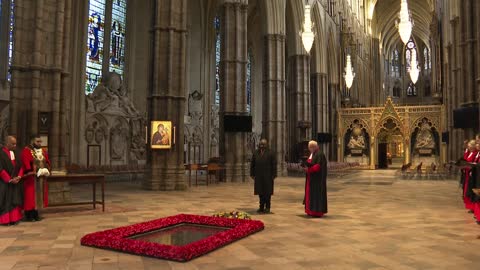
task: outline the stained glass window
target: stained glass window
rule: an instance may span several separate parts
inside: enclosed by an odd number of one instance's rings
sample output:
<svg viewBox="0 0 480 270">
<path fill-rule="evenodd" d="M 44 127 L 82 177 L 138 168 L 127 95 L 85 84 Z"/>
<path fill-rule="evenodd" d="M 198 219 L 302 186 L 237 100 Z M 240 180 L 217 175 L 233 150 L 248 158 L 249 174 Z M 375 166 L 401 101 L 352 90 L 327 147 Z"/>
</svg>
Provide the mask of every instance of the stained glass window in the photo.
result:
<svg viewBox="0 0 480 270">
<path fill-rule="evenodd" d="M 411 52 L 410 50 L 406 50 L 406 67 L 407 73 L 410 69 L 411 56 Z"/>
<path fill-rule="evenodd" d="M 251 112 L 251 86 L 252 82 L 251 77 L 251 58 L 252 56 L 250 50 L 248 51 L 247 60 L 247 80 L 246 84 L 247 98 L 247 112 Z"/>
<path fill-rule="evenodd" d="M 110 62 L 109 71 L 119 73 L 117 74 L 123 75 L 123 71 L 125 62 L 125 38 L 126 16 L 126 0 L 113 0 L 112 7 L 112 15 L 111 34 L 110 57 Z"/>
<path fill-rule="evenodd" d="M 215 44 L 215 89 L 214 104 L 219 106 L 220 102 L 220 69 L 221 49 L 220 28 L 220 20 L 218 16 L 214 18 L 214 26 L 216 35 Z"/>
<path fill-rule="evenodd" d="M 8 67 L 9 67 L 7 76 L 7 80 L 10 81 L 11 79 L 11 70 L 10 68 L 12 64 L 13 56 L 13 50 L 14 42 L 13 38 L 14 22 L 14 12 L 15 0 L 10 0 L 10 5 L 9 24 L 9 34 L 8 39 L 9 37 L 8 57 Z"/>
<path fill-rule="evenodd" d="M 397 76 L 399 76 L 399 67 L 400 63 L 399 58 L 399 52 L 396 48 L 395 51 L 395 71 Z"/>
<path fill-rule="evenodd" d="M 417 91 L 416 86 L 412 83 L 414 82 L 410 82 L 407 88 L 407 96 L 417 96 Z"/>
<path fill-rule="evenodd" d="M 427 70 L 431 68 L 431 59 L 430 52 L 426 46 L 424 49 L 424 66 L 425 70 Z"/>
<path fill-rule="evenodd" d="M 392 52 L 391 63 L 391 73 L 394 74 L 395 70 L 395 52 Z"/>
<path fill-rule="evenodd" d="M 392 51 L 392 72 L 393 76 L 399 77 L 399 67 L 400 63 L 399 58 L 399 51 L 397 49 L 394 49 L 393 53 Z"/>
<path fill-rule="evenodd" d="M 103 71 L 114 72 L 120 75 L 124 74 L 125 61 L 126 31 L 127 0 L 112 0 L 110 5 L 106 6 L 107 0 L 89 0 L 89 9 L 88 32 L 87 46 L 86 65 L 86 77 L 85 92 L 87 95 L 93 92 L 101 80 Z M 104 44 L 105 40 L 109 40 L 108 44 Z M 105 21 L 107 17 L 109 21 Z"/>
<path fill-rule="evenodd" d="M 87 47 L 88 51 L 86 59 L 86 90 L 85 88 L 86 95 L 92 93 L 100 81 L 102 74 L 103 51 L 105 11 L 105 0 L 90 0 L 89 5 L 88 35 Z"/>
<path fill-rule="evenodd" d="M 405 67 L 406 65 L 406 70 L 408 73 L 411 67 L 411 62 L 412 50 L 414 50 L 417 52 L 416 49 L 416 46 L 412 38 L 410 38 L 410 39 L 407 43 L 405 53 L 406 60 Z M 417 53 L 417 57 L 418 57 L 418 53 Z"/>
</svg>

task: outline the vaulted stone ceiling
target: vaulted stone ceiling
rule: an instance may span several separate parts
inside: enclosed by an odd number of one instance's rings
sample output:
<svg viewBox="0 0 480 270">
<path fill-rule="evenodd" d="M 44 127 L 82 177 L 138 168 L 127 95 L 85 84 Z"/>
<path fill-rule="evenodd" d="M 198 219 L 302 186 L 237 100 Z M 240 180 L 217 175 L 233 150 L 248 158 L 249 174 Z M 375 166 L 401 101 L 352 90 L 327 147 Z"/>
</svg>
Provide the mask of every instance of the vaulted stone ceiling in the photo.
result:
<svg viewBox="0 0 480 270">
<path fill-rule="evenodd" d="M 385 52 L 389 53 L 393 45 L 401 42 L 395 22 L 399 19 L 398 14 L 400 11 L 401 0 L 371 0 L 372 7 L 374 7 L 372 21 L 372 34 L 376 37 L 381 36 L 381 43 Z M 414 21 L 413 32 L 414 38 L 417 42 L 421 41 L 429 47 L 430 26 L 434 5 L 433 0 L 408 0 L 408 6 Z"/>
</svg>

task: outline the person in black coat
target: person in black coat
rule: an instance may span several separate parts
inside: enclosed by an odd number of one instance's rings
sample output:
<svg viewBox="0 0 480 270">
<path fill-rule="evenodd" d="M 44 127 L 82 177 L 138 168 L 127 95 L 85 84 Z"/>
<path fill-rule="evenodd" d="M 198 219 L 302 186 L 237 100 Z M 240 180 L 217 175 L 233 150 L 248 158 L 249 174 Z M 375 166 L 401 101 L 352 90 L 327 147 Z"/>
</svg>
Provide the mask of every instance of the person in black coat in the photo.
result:
<svg viewBox="0 0 480 270">
<path fill-rule="evenodd" d="M 305 195 L 304 200 L 305 208 L 305 212 L 308 216 L 317 217 L 322 217 L 328 212 L 327 197 L 327 188 L 326 184 L 327 172 L 327 161 L 325 155 L 320 151 L 316 141 L 309 141 L 308 148 L 311 154 L 307 161 L 303 163 L 306 174 Z"/>
<path fill-rule="evenodd" d="M 274 180 L 276 177 L 277 170 L 275 154 L 267 148 L 267 139 L 262 139 L 259 144 L 259 148 L 255 152 L 252 157 L 250 171 L 250 175 L 254 181 L 254 194 L 259 196 L 259 209 L 256 211 L 259 213 L 270 213 L 271 203 L 271 195 L 273 195 L 274 189 Z"/>
</svg>

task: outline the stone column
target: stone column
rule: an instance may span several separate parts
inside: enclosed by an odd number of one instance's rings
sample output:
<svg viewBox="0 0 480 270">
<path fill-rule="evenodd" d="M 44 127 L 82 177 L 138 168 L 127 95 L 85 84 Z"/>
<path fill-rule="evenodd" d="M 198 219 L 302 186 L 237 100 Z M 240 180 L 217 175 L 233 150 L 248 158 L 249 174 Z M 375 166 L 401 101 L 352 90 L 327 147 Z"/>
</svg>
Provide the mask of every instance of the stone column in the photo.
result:
<svg viewBox="0 0 480 270">
<path fill-rule="evenodd" d="M 378 139 L 378 134 L 373 128 L 369 131 L 370 141 L 368 146 L 370 150 L 370 161 L 369 168 L 373 170 L 375 169 L 377 161 L 378 161 L 378 145 L 376 141 L 374 140 Z M 371 110 L 370 125 L 371 127 L 375 127 L 375 117 L 373 111 L 374 110 Z"/>
<path fill-rule="evenodd" d="M 332 135 L 332 140 L 330 144 L 329 153 L 329 160 L 338 160 L 337 143 L 339 139 L 343 140 L 343 138 L 339 131 L 340 127 L 338 119 L 338 111 L 341 107 L 341 100 L 342 98 L 339 84 L 335 83 L 328 84 L 328 80 L 327 77 L 325 82 L 328 86 L 327 85 L 328 97 L 329 102 L 327 109 L 329 112 L 330 119 L 329 120 L 330 125 L 329 126 L 329 131 Z"/>
<path fill-rule="evenodd" d="M 381 57 L 379 47 L 380 40 L 376 38 L 372 38 L 372 51 L 371 62 L 370 62 L 372 70 L 370 71 L 372 82 L 372 91 L 374 91 L 373 95 L 371 95 L 370 102 L 370 106 L 377 106 L 382 103 L 383 94 L 382 82 L 381 78 L 382 74 L 382 70 Z"/>
<path fill-rule="evenodd" d="M 407 134 L 403 134 L 404 136 L 404 140 L 405 158 L 405 164 L 407 164 L 411 162 L 411 136 L 412 130 L 411 132 L 410 128 L 408 128 L 405 130 Z M 407 108 L 405 111 L 405 115 L 403 120 L 408 126 L 410 122 L 410 110 Z"/>
<path fill-rule="evenodd" d="M 468 5 L 469 0 L 459 1 L 460 9 L 460 18 L 459 33 L 457 41 L 458 43 L 457 51 L 457 55 L 459 60 L 457 67 L 458 71 L 457 90 L 460 95 L 460 101 L 456 104 L 455 108 L 459 107 L 463 103 L 471 102 L 472 98 L 472 92 L 470 78 L 471 74 L 470 67 L 471 55 L 468 54 L 468 48 L 469 50 L 468 41 L 468 33 L 470 26 L 468 23 L 468 17 L 469 12 L 467 11 Z M 470 138 L 473 133 L 471 129 L 465 129 L 461 131 L 457 131 L 460 140 L 458 141 L 462 141 L 466 138 Z"/>
<path fill-rule="evenodd" d="M 54 52 L 55 50 L 54 61 L 55 70 L 53 70 L 52 104 L 51 106 L 52 118 L 51 120 L 52 126 L 49 138 L 51 147 L 49 149 L 50 158 L 54 161 L 54 169 L 60 170 L 64 170 L 65 162 L 65 157 L 64 144 L 66 136 L 66 129 L 61 124 L 61 115 L 65 108 L 62 106 L 62 89 L 68 89 L 68 67 L 70 52 L 71 51 L 63 49 L 70 47 L 70 37 L 71 9 L 71 0 L 57 0 L 56 21 L 55 30 Z"/>
<path fill-rule="evenodd" d="M 309 55 L 294 55 L 289 57 L 289 82 L 290 80 L 288 97 L 289 101 L 289 113 L 287 117 L 289 124 L 289 149 L 290 151 L 294 150 L 294 146 L 299 142 L 309 140 L 311 139 L 312 121 L 312 113 L 310 99 L 311 95 L 310 88 L 310 59 Z"/>
<path fill-rule="evenodd" d="M 263 129 L 263 136 L 269 141 L 269 145 L 276 154 L 277 160 L 277 175 L 282 176 L 287 174 L 285 159 L 287 138 L 286 125 L 286 105 L 285 82 L 285 35 L 281 34 L 267 34 L 265 38 L 264 76 L 263 81 L 263 119 L 262 123 Z"/>
<path fill-rule="evenodd" d="M 247 63 L 247 0 L 225 0 L 222 7 L 221 36 L 220 88 L 220 155 L 225 163 L 226 173 L 226 182 L 232 182 L 245 181 L 247 173 L 246 159 L 248 154 L 246 146 L 246 133 L 238 133 L 224 132 L 224 126 L 223 119 L 225 115 L 247 115 L 246 79 Z"/>
<path fill-rule="evenodd" d="M 477 55 L 477 53 L 474 49 L 474 42 L 477 42 L 474 38 L 474 32 L 475 26 L 473 23 L 472 0 L 465 0 L 463 8 L 464 8 L 464 19 L 465 23 L 464 27 L 465 33 L 464 39 L 465 38 L 466 51 L 462 51 L 466 60 L 464 63 L 466 71 L 466 90 L 465 88 L 467 102 L 475 102 L 475 84 L 476 78 L 474 72 L 474 66 Z"/>
<path fill-rule="evenodd" d="M 312 110 L 314 114 L 312 117 L 315 122 L 313 124 L 313 135 L 312 139 L 317 140 L 317 133 L 332 133 L 330 129 L 330 119 L 332 110 L 329 109 L 330 99 L 326 73 L 316 73 L 311 75 L 311 85 L 312 97 L 316 97 L 313 103 L 314 108 Z M 328 158 L 330 150 L 329 152 L 330 143 L 320 145 L 322 150 Z"/>
<path fill-rule="evenodd" d="M 461 68 L 461 56 L 462 48 L 460 45 L 460 29 L 459 25 L 460 20 L 457 16 L 455 19 L 451 20 L 452 31 L 453 35 L 453 53 L 452 57 L 453 61 L 451 62 L 453 74 L 452 79 L 453 91 L 451 91 L 452 109 L 459 107 L 460 103 L 463 102 L 463 98 L 465 89 L 462 84 L 463 79 L 462 74 L 463 70 Z M 463 130 L 458 129 L 454 129 L 452 133 L 451 140 L 450 144 L 453 149 L 453 154 L 456 158 L 460 157 L 462 150 L 458 149 L 462 147 L 464 138 L 464 134 Z"/>
<path fill-rule="evenodd" d="M 474 6 L 476 21 L 476 32 L 475 30 L 476 35 L 475 40 L 476 38 L 476 51 L 480 53 L 480 5 L 478 1 L 474 1 L 475 3 L 474 2 L 475 8 Z M 477 56 L 476 63 L 475 62 L 476 68 L 476 83 L 475 87 L 476 87 L 477 102 L 480 104 L 480 57 Z"/>
<path fill-rule="evenodd" d="M 149 150 L 148 165 L 148 172 L 143 183 L 144 189 L 157 190 L 182 190 L 187 188 L 183 156 L 184 152 L 183 138 L 184 134 L 184 115 L 186 95 L 185 87 L 186 73 L 186 44 L 187 0 L 156 0 L 154 10 L 153 41 L 153 50 L 152 83 L 149 96 L 149 120 L 171 120 L 176 132 L 172 131 L 172 148 L 167 150 Z"/>
<path fill-rule="evenodd" d="M 453 136 L 453 110 L 454 106 L 452 102 L 452 95 L 454 87 L 452 80 L 453 76 L 452 67 L 452 47 L 451 42 L 445 49 L 447 53 L 446 54 L 445 60 L 443 65 L 444 69 L 444 80 L 445 82 L 442 87 L 443 103 L 446 108 L 446 114 L 447 120 L 446 129 L 449 133 L 449 141 L 447 145 L 448 156 L 446 160 L 454 160 L 455 158 L 453 150 L 456 148 L 451 146 L 454 145 Z"/>
</svg>

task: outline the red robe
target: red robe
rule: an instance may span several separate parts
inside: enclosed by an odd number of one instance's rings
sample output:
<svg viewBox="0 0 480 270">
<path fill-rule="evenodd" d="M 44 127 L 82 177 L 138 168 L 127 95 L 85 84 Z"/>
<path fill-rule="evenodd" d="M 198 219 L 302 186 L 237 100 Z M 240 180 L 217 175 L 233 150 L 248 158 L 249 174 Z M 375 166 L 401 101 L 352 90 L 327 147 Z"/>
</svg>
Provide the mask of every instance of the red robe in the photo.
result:
<svg viewBox="0 0 480 270">
<path fill-rule="evenodd" d="M 22 217 L 21 208 L 20 206 L 16 206 L 11 210 L 1 215 L 0 216 L 0 224 L 7 224 L 19 221 Z M 0 181 L 4 181 L 7 185 L 9 182 L 13 177 L 14 176 L 10 175 L 8 171 L 2 168 L 0 168 Z M 12 156 L 10 152 L 7 148 L 4 147 L 0 150 L 4 152 L 10 160 L 14 168 L 15 166 L 16 168 L 16 160 L 11 158 L 13 157 Z M 20 170 L 17 176 L 22 176 L 23 174 L 22 170 Z M 10 184 L 8 185 L 12 185 L 14 184 Z"/>
<path fill-rule="evenodd" d="M 478 222 L 479 220 L 480 222 L 480 202 L 475 202 L 474 201 L 473 206 L 474 215 Z M 474 161 L 476 163 L 480 163 L 480 151 L 478 151 Z M 477 174 L 480 173 L 477 167 Z"/>
<path fill-rule="evenodd" d="M 469 197 L 466 196 L 468 187 L 469 185 L 470 174 L 471 168 L 468 167 L 464 169 L 465 171 L 465 176 L 464 193 L 463 191 L 464 196 L 464 200 L 465 208 L 473 211 L 474 210 L 474 206 L 472 202 Z M 471 151 L 467 151 L 464 155 L 464 159 L 468 162 L 472 163 L 476 161 L 475 160 L 477 153 L 476 151 L 472 152 Z"/>
<path fill-rule="evenodd" d="M 36 185 L 35 187 L 36 176 L 32 175 L 27 177 L 23 180 L 24 182 L 24 211 L 37 210 L 36 201 Z M 38 169 L 35 165 L 35 160 L 32 151 L 34 151 L 29 145 L 22 150 L 21 156 L 23 173 L 26 174 L 33 171 Z M 43 204 L 44 208 L 48 206 L 48 186 L 46 181 L 44 181 L 43 192 L 43 197 L 44 199 Z M 47 152 L 43 150 L 43 155 L 45 160 L 46 168 L 50 169 L 50 163 Z"/>
</svg>

